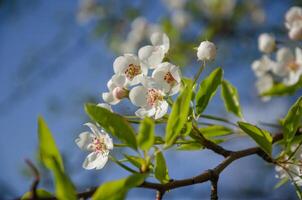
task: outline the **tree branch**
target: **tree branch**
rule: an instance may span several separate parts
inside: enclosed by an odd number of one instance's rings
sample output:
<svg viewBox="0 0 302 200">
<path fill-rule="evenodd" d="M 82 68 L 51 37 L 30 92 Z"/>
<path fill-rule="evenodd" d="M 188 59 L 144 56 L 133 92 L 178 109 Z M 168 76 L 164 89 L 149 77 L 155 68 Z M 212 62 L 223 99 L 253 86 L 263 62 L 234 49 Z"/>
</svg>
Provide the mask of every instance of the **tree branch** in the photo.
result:
<svg viewBox="0 0 302 200">
<path fill-rule="evenodd" d="M 259 147 L 253 147 L 238 151 L 230 151 L 226 150 L 222 147 L 210 141 L 205 138 L 204 142 L 206 147 L 224 156 L 224 154 L 226 155 L 224 160 L 214 168 L 206 171 L 194 177 L 178 180 L 174 180 L 170 182 L 164 184 L 148 182 L 148 181 L 143 182 L 142 184 L 137 187 L 142 188 L 150 189 L 158 191 L 157 194 L 157 199 L 162 197 L 165 192 L 174 189 L 191 185 L 202 183 L 207 181 L 211 181 L 211 199 L 218 199 L 217 190 L 217 184 L 220 173 L 234 161 L 239 159 L 245 157 L 252 155 L 257 155 L 267 162 L 274 163 L 274 160 L 269 156 Z M 87 198 L 92 196 L 96 189 L 95 187 L 89 190 L 89 191 L 78 193 L 78 198 Z M 273 143 L 274 143 L 283 139 L 283 135 L 280 133 L 273 136 Z M 53 197 L 51 198 L 42 198 L 45 200 L 54 200 L 57 198 Z M 301 134 L 300 132 L 297 134 Z"/>
<path fill-rule="evenodd" d="M 30 189 L 31 195 L 30 194 L 31 198 L 29 199 L 37 199 L 38 197 L 37 192 L 37 188 L 40 181 L 40 174 L 38 170 L 35 166 L 30 160 L 26 159 L 25 161 L 31 170 L 34 176 L 34 180 L 32 184 Z"/>
</svg>

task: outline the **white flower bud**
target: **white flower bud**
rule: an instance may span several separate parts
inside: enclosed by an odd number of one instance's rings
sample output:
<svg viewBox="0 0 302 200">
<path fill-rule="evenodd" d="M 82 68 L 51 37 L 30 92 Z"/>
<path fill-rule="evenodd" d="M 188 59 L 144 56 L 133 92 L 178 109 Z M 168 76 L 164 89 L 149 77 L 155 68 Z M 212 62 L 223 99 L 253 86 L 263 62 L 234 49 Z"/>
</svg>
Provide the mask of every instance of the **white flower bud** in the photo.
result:
<svg viewBox="0 0 302 200">
<path fill-rule="evenodd" d="M 291 40 L 302 40 L 302 24 L 294 26 L 289 30 L 288 35 Z"/>
<path fill-rule="evenodd" d="M 276 46 L 276 42 L 274 36 L 271 35 L 267 33 L 262 33 L 258 38 L 258 47 L 261 52 L 266 53 L 270 53 L 274 51 Z"/>
<path fill-rule="evenodd" d="M 213 60 L 215 59 L 216 55 L 216 47 L 214 43 L 208 41 L 205 41 L 201 42 L 197 50 L 197 54 L 198 60 L 206 61 Z"/>
</svg>

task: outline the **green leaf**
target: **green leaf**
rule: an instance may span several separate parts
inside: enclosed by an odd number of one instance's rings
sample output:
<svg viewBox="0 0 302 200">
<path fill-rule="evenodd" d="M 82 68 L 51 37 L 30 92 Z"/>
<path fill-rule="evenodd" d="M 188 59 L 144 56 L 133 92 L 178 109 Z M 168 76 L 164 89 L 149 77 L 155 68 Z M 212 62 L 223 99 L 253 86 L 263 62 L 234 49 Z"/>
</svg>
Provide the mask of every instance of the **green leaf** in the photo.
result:
<svg viewBox="0 0 302 200">
<path fill-rule="evenodd" d="M 37 189 L 36 192 L 38 197 L 41 198 L 49 198 L 53 197 L 53 195 L 47 191 L 43 189 Z M 26 192 L 22 197 L 21 200 L 31 199 L 32 197 L 31 191 L 28 191 L 30 192 Z"/>
<path fill-rule="evenodd" d="M 214 125 L 205 127 L 199 129 L 202 134 L 207 138 L 212 137 L 222 136 L 231 134 L 233 132 L 232 129 L 229 128 L 221 125 Z"/>
<path fill-rule="evenodd" d="M 191 151 L 203 149 L 203 147 L 200 143 L 196 142 L 193 143 L 183 144 L 182 144 L 177 147 L 177 150 L 186 151 Z"/>
<path fill-rule="evenodd" d="M 279 188 L 289 181 L 289 179 L 288 178 L 284 178 L 280 180 L 274 187 L 274 189 L 278 189 Z"/>
<path fill-rule="evenodd" d="M 239 117 L 240 118 L 242 118 L 242 114 L 239 101 L 239 97 L 237 89 L 230 83 L 228 81 L 224 80 L 222 82 L 221 96 L 224 101 L 224 104 L 227 111 L 232 113 Z"/>
<path fill-rule="evenodd" d="M 259 145 L 261 149 L 269 155 L 271 155 L 272 149 L 272 138 L 269 132 L 251 124 L 244 122 L 238 122 L 239 127 L 246 133 Z"/>
<path fill-rule="evenodd" d="M 153 146 L 155 139 L 154 135 L 154 131 L 155 127 L 154 122 L 152 119 L 145 117 L 141 122 L 139 129 L 139 134 L 137 135 L 137 139 L 138 145 L 142 150 L 147 151 Z"/>
<path fill-rule="evenodd" d="M 212 97 L 214 96 L 216 92 L 218 87 L 221 83 L 223 75 L 223 70 L 220 68 L 219 68 L 215 70 L 207 77 L 200 83 L 199 89 L 197 93 L 195 98 L 196 104 L 196 111 L 199 116 L 203 111 L 204 111 Z"/>
<path fill-rule="evenodd" d="M 137 145 L 135 133 L 133 129 L 126 120 L 121 116 L 117 114 L 113 113 L 106 109 L 92 104 L 85 104 L 85 109 L 90 118 L 92 119 L 101 125 L 105 130 L 113 135 L 133 149 L 137 150 Z"/>
<path fill-rule="evenodd" d="M 156 156 L 155 154 L 155 162 L 156 160 L 155 168 L 155 176 L 161 183 L 165 183 L 169 182 L 170 179 L 168 174 L 168 170 L 167 168 L 165 159 L 162 153 L 163 152 L 157 152 Z"/>
<path fill-rule="evenodd" d="M 42 162 L 46 167 L 50 169 L 54 168 L 53 158 L 54 158 L 59 165 L 62 170 L 64 170 L 62 158 L 58 149 L 57 148 L 55 141 L 51 133 L 51 132 L 46 123 L 42 117 L 38 117 L 38 130 L 39 146 L 39 150 L 40 158 Z"/>
<path fill-rule="evenodd" d="M 296 92 L 302 89 L 302 75 L 299 80 L 296 84 L 289 86 L 285 85 L 282 83 L 275 84 L 272 88 L 265 92 L 260 95 L 263 96 L 281 96 L 294 94 Z"/>
<path fill-rule="evenodd" d="M 289 110 L 282 123 L 284 132 L 284 136 L 287 143 L 291 141 L 295 135 L 299 127 L 300 125 L 301 127 L 302 117 L 302 97 L 300 97 L 292 106 Z"/>
<path fill-rule="evenodd" d="M 117 180 L 107 182 L 98 187 L 98 188 L 92 197 L 93 200 L 116 200 L 125 199 L 127 193 L 130 189 L 140 185 L 141 184 L 142 184 L 146 176 L 143 174 L 134 174 L 130 176 L 129 177 Z"/>
<path fill-rule="evenodd" d="M 192 81 L 187 81 L 187 85 L 184 88 L 181 93 L 173 104 L 171 114 L 170 114 L 167 122 L 165 140 L 166 143 L 166 147 L 171 146 L 175 140 L 181 133 L 182 129 L 186 123 L 188 119 L 188 116 L 190 108 L 190 104 L 192 93 L 192 89 L 193 85 Z"/>
<path fill-rule="evenodd" d="M 146 163 L 144 159 L 140 157 L 128 155 L 126 154 L 124 154 L 124 155 L 129 162 L 139 169 L 141 169 L 142 165 L 144 165 Z"/>
<path fill-rule="evenodd" d="M 65 199 L 69 199 L 71 200 L 76 199 L 76 192 L 74 187 L 72 183 L 67 174 L 64 173 L 64 168 L 61 156 L 59 151 L 56 146 L 55 142 L 49 129 L 42 117 L 39 117 L 38 122 L 39 149 L 39 151 L 41 158 L 42 163 L 49 169 L 53 172 L 55 183 L 56 197 L 63 200 Z"/>
</svg>

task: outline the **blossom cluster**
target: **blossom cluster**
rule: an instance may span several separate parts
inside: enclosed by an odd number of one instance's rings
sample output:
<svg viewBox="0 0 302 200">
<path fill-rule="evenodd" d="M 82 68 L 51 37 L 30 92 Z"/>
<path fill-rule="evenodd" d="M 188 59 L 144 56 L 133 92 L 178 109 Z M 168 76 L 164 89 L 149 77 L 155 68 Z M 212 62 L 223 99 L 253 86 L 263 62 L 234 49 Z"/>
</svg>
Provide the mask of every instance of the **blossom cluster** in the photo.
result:
<svg viewBox="0 0 302 200">
<path fill-rule="evenodd" d="M 296 84 L 302 74 L 302 52 L 301 48 L 297 47 L 294 50 L 288 47 L 287 47 L 285 43 L 277 42 L 276 38 L 272 34 L 266 33 L 262 33 L 258 39 L 258 48 L 263 54 L 261 58 L 256 60 L 252 64 L 252 68 L 257 78 L 256 86 L 260 94 L 267 91 L 273 87 L 274 83 L 282 83 L 288 86 Z M 290 39 L 295 40 L 302 40 L 302 8 L 298 7 L 291 7 L 287 12 L 285 16 L 285 27 L 289 30 L 288 35 Z M 270 100 L 266 96 L 263 100 Z"/>
</svg>

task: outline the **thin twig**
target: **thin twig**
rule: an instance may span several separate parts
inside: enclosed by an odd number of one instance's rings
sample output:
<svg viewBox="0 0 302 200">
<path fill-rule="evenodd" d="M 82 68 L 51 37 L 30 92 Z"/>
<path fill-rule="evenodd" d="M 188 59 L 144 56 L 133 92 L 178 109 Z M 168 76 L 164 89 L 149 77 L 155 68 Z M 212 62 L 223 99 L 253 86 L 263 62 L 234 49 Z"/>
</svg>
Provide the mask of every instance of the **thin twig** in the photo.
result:
<svg viewBox="0 0 302 200">
<path fill-rule="evenodd" d="M 38 170 L 32 162 L 28 159 L 25 160 L 25 161 L 27 165 L 28 165 L 34 176 L 34 180 L 30 188 L 31 196 L 30 200 L 31 199 L 38 199 L 37 190 L 38 185 L 40 181 L 40 174 Z"/>
</svg>

